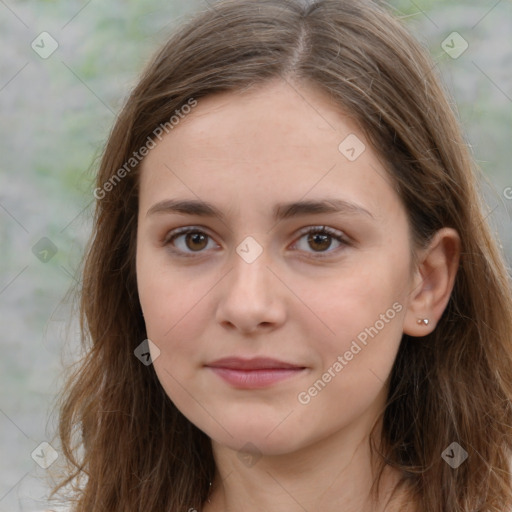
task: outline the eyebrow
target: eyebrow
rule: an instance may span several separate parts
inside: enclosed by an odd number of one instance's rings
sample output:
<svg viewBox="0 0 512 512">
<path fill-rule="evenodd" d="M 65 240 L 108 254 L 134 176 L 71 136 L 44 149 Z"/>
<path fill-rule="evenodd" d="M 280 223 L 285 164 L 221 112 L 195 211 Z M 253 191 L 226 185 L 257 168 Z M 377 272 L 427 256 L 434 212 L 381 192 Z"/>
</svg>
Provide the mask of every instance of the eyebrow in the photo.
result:
<svg viewBox="0 0 512 512">
<path fill-rule="evenodd" d="M 374 220 L 374 216 L 370 212 L 361 206 L 351 202 L 335 198 L 329 198 L 317 200 L 300 201 L 285 203 L 280 203 L 274 206 L 273 215 L 274 220 L 282 220 L 303 215 L 333 213 L 340 213 L 350 215 L 361 215 L 368 216 Z M 217 217 L 222 220 L 225 216 L 219 209 L 212 204 L 201 200 L 186 200 L 168 199 L 157 203 L 147 210 L 146 216 L 165 213 L 169 214 L 174 213 L 199 216 L 204 217 Z"/>
</svg>

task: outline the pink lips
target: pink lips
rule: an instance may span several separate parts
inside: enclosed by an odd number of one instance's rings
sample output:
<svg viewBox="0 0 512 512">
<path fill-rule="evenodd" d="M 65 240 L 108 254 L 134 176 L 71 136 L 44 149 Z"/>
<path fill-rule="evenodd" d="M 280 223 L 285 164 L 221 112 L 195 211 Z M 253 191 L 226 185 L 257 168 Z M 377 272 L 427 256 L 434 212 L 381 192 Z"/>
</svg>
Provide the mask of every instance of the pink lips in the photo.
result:
<svg viewBox="0 0 512 512">
<path fill-rule="evenodd" d="M 291 377 L 295 376 L 306 369 L 300 366 L 269 358 L 258 358 L 246 359 L 231 357 L 217 360 L 207 365 L 211 370 L 224 380 L 236 388 L 245 389 L 253 389 L 265 387 Z"/>
</svg>

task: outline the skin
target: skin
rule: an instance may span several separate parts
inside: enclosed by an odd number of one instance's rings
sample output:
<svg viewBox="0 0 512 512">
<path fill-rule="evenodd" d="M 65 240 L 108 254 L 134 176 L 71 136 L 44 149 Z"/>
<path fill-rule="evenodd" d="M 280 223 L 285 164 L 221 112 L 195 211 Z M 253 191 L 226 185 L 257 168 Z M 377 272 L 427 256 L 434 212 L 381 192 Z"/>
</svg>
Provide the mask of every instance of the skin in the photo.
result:
<svg viewBox="0 0 512 512">
<path fill-rule="evenodd" d="M 417 251 L 413 262 L 407 213 L 381 163 L 355 122 L 314 87 L 277 80 L 248 91 L 221 93 L 204 98 L 144 159 L 141 172 L 136 263 L 139 296 L 150 340 L 161 350 L 153 365 L 164 390 L 182 413 L 211 438 L 217 469 L 210 500 L 203 511 L 346 511 L 383 510 L 385 499 L 372 508 L 368 496 L 372 480 L 368 435 L 379 414 L 384 410 L 389 377 L 403 333 L 421 337 L 433 330 L 449 299 L 458 262 L 459 240 L 454 230 L 441 229 L 428 247 Z M 227 356 L 251 357 L 267 356 L 303 366 L 307 369 L 291 378 L 258 390 L 235 389 L 204 365 Z M 358 334 L 376 323 L 394 305 L 398 310 L 352 359 L 306 405 L 298 400 L 299 393 L 305 392 L 348 350 Z M 349 211 L 301 215 L 275 221 L 271 214 L 276 203 L 335 198 L 359 205 L 369 213 Z M 163 211 L 147 213 L 155 204 L 172 198 L 209 201 L 221 211 L 224 219 Z M 329 236 L 316 243 L 298 230 L 325 225 L 348 237 L 346 245 Z M 337 147 L 350 134 L 355 134 L 367 147 L 357 159 L 351 162 Z M 235 250 L 250 235 L 263 250 L 250 264 Z M 196 239 L 182 235 L 164 245 L 173 229 L 193 225 L 208 237 Z M 399 475 L 387 470 L 381 487 L 384 498 Z M 430 318 L 429 326 L 417 324 L 417 318 Z"/>
</svg>

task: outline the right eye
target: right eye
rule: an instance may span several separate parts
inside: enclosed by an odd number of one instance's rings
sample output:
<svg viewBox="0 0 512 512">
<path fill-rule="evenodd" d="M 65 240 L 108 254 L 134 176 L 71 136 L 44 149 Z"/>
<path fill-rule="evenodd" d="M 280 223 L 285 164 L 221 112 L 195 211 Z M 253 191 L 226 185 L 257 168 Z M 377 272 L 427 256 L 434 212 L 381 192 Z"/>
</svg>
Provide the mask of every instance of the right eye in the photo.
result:
<svg viewBox="0 0 512 512">
<path fill-rule="evenodd" d="M 170 232 L 163 245 L 170 247 L 171 252 L 180 256 L 189 257 L 194 256 L 194 253 L 201 253 L 205 251 L 203 249 L 208 248 L 208 239 L 212 240 L 210 236 L 197 227 L 187 226 Z"/>
</svg>

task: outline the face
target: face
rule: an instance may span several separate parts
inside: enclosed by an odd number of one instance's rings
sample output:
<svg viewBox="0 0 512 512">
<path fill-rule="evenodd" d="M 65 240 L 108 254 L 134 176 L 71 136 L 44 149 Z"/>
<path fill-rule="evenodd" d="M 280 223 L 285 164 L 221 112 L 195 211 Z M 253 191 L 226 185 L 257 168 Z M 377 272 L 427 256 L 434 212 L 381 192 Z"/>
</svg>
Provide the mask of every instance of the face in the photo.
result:
<svg viewBox="0 0 512 512">
<path fill-rule="evenodd" d="M 301 450 L 347 429 L 368 425 L 382 409 L 387 395 L 387 381 L 401 340 L 405 310 L 411 289 L 411 250 L 407 215 L 385 170 L 357 125 L 316 89 L 274 81 L 251 91 L 215 94 L 204 99 L 149 152 L 141 168 L 136 263 L 138 290 L 149 338 L 153 343 L 154 368 L 166 393 L 184 415 L 215 442 L 238 450 L 250 442 L 263 454 L 281 454 Z"/>
</svg>

